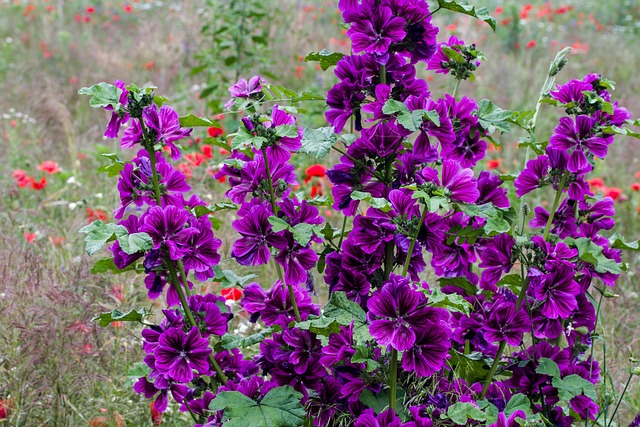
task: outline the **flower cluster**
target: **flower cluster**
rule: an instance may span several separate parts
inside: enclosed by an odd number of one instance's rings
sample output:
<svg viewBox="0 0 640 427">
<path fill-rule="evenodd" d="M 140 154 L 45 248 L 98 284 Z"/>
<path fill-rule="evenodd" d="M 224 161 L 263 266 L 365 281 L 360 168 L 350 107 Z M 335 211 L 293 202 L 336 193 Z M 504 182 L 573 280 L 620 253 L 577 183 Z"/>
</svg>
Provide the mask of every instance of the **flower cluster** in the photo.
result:
<svg viewBox="0 0 640 427">
<path fill-rule="evenodd" d="M 184 177 L 163 154 L 165 147 L 174 161 L 182 157 L 177 141 L 189 135 L 173 108 L 155 105 L 153 91 L 115 82 L 113 98 L 103 106 L 113 112 L 106 136 L 117 137 L 123 124 L 122 147 L 138 149 L 136 158 L 122 166 L 118 187 L 122 204 L 113 214 L 120 221 L 112 249 L 114 266 L 122 270 L 137 262 L 146 273 L 145 284 L 151 299 L 166 293 L 167 306 L 162 321 L 143 330 L 148 375 L 140 378 L 134 389 L 153 401 L 154 410 L 165 411 L 170 395 L 199 425 L 218 426 L 237 415 L 233 404 L 250 400 L 269 406 L 276 395 L 293 405 L 280 421 L 282 425 L 423 427 L 461 425 L 515 426 L 522 420 L 566 426 L 600 416 L 594 385 L 600 380 L 599 364 L 592 357 L 596 310 L 589 298 L 594 291 L 606 296 L 620 273 L 622 239 L 610 240 L 599 233 L 614 228 L 614 201 L 610 198 L 594 199 L 586 177 L 631 115 L 611 99 L 612 83 L 595 74 L 551 90 L 550 102 L 566 109 L 546 148 L 530 143 L 538 154 L 513 181 L 522 209 L 512 209 L 504 179 L 489 171 L 475 172 L 472 168 L 481 163 L 496 129 L 506 129 L 498 120 L 518 122 L 511 113 L 483 117 L 483 111 L 497 111 L 499 107 L 456 94 L 462 80 L 470 78 L 483 56 L 474 47 L 454 37 L 438 45 L 427 2 L 416 0 L 341 0 L 339 4 L 355 54 L 337 60 L 335 73 L 340 81 L 328 92 L 326 118 L 332 127 L 305 133 L 287 106 L 267 104 L 259 75 L 232 86 L 230 108 L 241 98 L 245 115 L 232 139 L 229 156 L 215 176 L 229 183 L 227 194 L 237 212 L 231 228 L 238 234 L 229 254 L 241 266 L 254 267 L 272 263 L 278 278 L 267 287 L 252 281 L 240 292 L 224 291 L 237 300 L 251 323 L 261 322 L 266 327 L 248 338 L 227 334 L 232 316 L 223 296 L 191 294 L 192 280 L 206 281 L 218 276 L 220 240 L 214 237 L 207 214 L 213 210 L 196 196 L 184 197 L 190 189 Z M 328 178 L 332 187 L 328 204 L 345 215 L 340 229 L 324 223 L 316 205 L 325 203 L 316 191 L 309 200 L 293 190 L 299 181 L 291 158 L 296 151 L 323 153 L 334 147 L 342 156 L 329 170 L 317 163 L 306 170 L 306 181 Z M 453 94 L 432 98 L 426 81 L 415 76 L 420 62 L 429 70 L 455 78 Z M 524 196 L 547 185 L 556 195 L 549 210 L 537 205 L 525 233 L 529 212 Z M 314 301 L 316 266 L 328 286 L 329 300 L 323 311 Z M 239 349 L 252 346 L 257 354 L 249 360 Z M 438 283 L 423 281 L 428 264 Z M 305 150 L 309 144 L 322 144 L 322 150 Z M 349 124 L 350 134 L 335 136 Z"/>
</svg>

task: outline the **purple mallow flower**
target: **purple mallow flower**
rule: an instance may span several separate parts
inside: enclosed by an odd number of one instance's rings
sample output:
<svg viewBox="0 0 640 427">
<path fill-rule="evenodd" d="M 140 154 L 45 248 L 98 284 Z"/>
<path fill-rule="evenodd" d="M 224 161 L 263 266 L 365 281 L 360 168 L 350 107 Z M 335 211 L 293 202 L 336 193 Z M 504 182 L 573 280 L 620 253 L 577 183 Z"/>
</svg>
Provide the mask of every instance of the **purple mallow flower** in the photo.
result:
<svg viewBox="0 0 640 427">
<path fill-rule="evenodd" d="M 594 134 L 594 120 L 584 114 L 576 117 L 575 121 L 569 117 L 561 117 L 559 123 L 549 141 L 551 147 L 557 149 L 571 151 L 568 161 L 567 167 L 570 172 L 579 173 L 591 170 L 592 166 L 590 165 L 586 154 L 590 154 L 602 158 L 606 157 L 607 153 L 607 148 L 613 141 L 612 137 L 599 136 Z"/>
<path fill-rule="evenodd" d="M 104 110 L 113 111 L 109 122 L 104 134 L 105 137 L 112 138 L 117 138 L 122 125 L 127 123 L 130 117 L 126 111 L 114 111 L 113 106 L 106 106 Z M 124 108 L 127 106 L 129 91 L 125 87 L 123 80 L 117 80 L 113 83 L 117 88 L 122 90 L 119 100 L 119 104 Z"/>
<path fill-rule="evenodd" d="M 180 126 L 178 114 L 171 107 L 163 106 L 159 109 L 154 103 L 143 110 L 143 116 L 145 123 L 150 130 L 154 131 L 156 141 L 164 146 L 170 147 L 172 160 L 177 160 L 181 157 L 180 152 L 174 142 L 190 135 L 192 130 L 183 128 Z"/>
<path fill-rule="evenodd" d="M 272 226 L 267 219 L 272 215 L 270 209 L 264 205 L 255 205 L 244 217 L 233 222 L 232 226 L 242 237 L 234 242 L 232 250 L 232 256 L 242 265 L 261 265 L 267 263 L 271 255 L 270 250 L 268 245 L 275 246 L 276 244 L 280 245 L 284 240 L 281 232 L 276 234 L 272 230 Z"/>
<path fill-rule="evenodd" d="M 156 361 L 155 366 L 160 372 L 179 382 L 186 383 L 190 382 L 194 377 L 193 371 L 194 369 L 201 374 L 208 374 L 210 370 L 208 356 L 212 353 L 207 340 L 201 337 L 198 329 L 194 326 L 187 334 L 182 329 L 176 328 L 167 329 L 158 339 L 158 346 L 155 350 Z"/>
<path fill-rule="evenodd" d="M 406 34 L 404 29 L 405 23 L 404 19 L 393 16 L 391 9 L 385 6 L 371 7 L 363 6 L 357 13 L 353 14 L 352 24 L 346 34 L 352 39 L 352 45 L 354 53 L 364 52 L 381 56 L 388 54 L 389 48 L 392 43 L 402 41 Z"/>
<path fill-rule="evenodd" d="M 448 197 L 454 201 L 468 203 L 473 203 L 479 198 L 479 192 L 477 186 L 477 182 L 473 176 L 473 171 L 470 169 L 462 169 L 457 162 L 449 160 L 444 160 L 442 166 L 442 178 L 440 179 L 437 171 L 431 168 L 425 168 L 422 173 L 423 177 L 426 182 L 432 182 L 445 189 Z"/>
<path fill-rule="evenodd" d="M 397 350 L 402 351 L 407 350 L 414 346 L 417 335 L 427 333 L 430 324 L 438 322 L 443 315 L 440 311 L 430 307 L 426 307 L 426 299 L 423 294 L 412 289 L 408 280 L 396 275 L 392 275 L 386 284 L 372 295 L 367 304 L 371 321 L 370 333 L 381 346 L 391 346 Z"/>
<path fill-rule="evenodd" d="M 266 326 L 270 326 L 276 324 L 286 328 L 290 322 L 295 320 L 294 312 L 289 293 L 288 287 L 278 280 L 267 293 L 266 293 L 258 283 L 252 283 L 246 286 L 244 290 L 244 297 L 241 302 L 242 307 L 251 315 L 251 321 L 254 322 L 261 317 Z M 319 309 L 312 301 L 308 293 L 303 289 L 298 286 L 292 286 L 293 291 L 300 315 L 302 320 L 306 320 L 310 314 L 319 315 Z"/>
<path fill-rule="evenodd" d="M 153 249 L 159 250 L 164 246 L 168 251 L 171 260 L 179 260 L 188 254 L 187 242 L 194 234 L 199 233 L 199 229 L 188 226 L 188 220 L 191 215 L 187 210 L 171 205 L 163 208 L 158 206 L 151 207 L 145 216 L 144 223 L 140 228 L 140 232 L 146 232 L 153 240 L 154 245 Z"/>
<path fill-rule="evenodd" d="M 230 94 L 233 97 L 224 105 L 227 109 L 234 105 L 235 101 L 236 100 L 232 98 L 249 98 L 258 94 L 262 93 L 262 84 L 261 75 L 251 77 L 248 82 L 245 78 L 240 78 L 239 81 L 228 89 Z"/>
</svg>

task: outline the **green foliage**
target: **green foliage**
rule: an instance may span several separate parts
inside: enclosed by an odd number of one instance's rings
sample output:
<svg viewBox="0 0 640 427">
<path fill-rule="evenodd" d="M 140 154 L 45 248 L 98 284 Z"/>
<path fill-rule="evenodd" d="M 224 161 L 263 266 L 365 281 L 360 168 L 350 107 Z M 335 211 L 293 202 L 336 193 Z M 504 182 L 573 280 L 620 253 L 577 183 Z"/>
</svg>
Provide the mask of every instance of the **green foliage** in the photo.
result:
<svg viewBox="0 0 640 427">
<path fill-rule="evenodd" d="M 339 333 L 341 324 L 335 319 L 331 317 L 320 317 L 311 315 L 307 320 L 296 324 L 296 327 L 303 330 L 308 330 L 318 335 L 327 337 L 334 333 Z"/>
<path fill-rule="evenodd" d="M 302 395 L 289 386 L 281 386 L 271 390 L 259 401 L 254 401 L 240 392 L 232 391 L 221 391 L 210 404 L 209 409 L 213 411 L 224 410 L 224 416 L 227 420 L 222 425 L 226 427 L 272 427 L 276 426 L 283 427 L 297 427 L 303 424 L 305 420 L 305 411 L 300 402 Z"/>
<path fill-rule="evenodd" d="M 496 26 L 496 22 L 495 18 L 491 17 L 486 7 L 479 7 L 471 5 L 465 0 L 460 0 L 456 1 L 452 0 L 438 0 L 438 4 L 439 8 L 447 9 L 456 12 L 471 16 L 486 22 L 495 32 Z"/>
<path fill-rule="evenodd" d="M 354 340 L 357 342 L 363 342 L 368 340 L 370 337 L 365 311 L 356 303 L 349 300 L 344 292 L 333 292 L 330 297 L 328 302 L 324 309 L 323 315 L 328 318 L 333 318 L 338 323 L 345 326 L 354 323 Z"/>
<path fill-rule="evenodd" d="M 308 154 L 313 156 L 318 159 L 322 159 L 328 154 L 338 138 L 333 127 L 323 127 L 316 129 L 305 129 L 302 141 L 302 146 L 299 150 L 300 153 Z"/>
<path fill-rule="evenodd" d="M 100 155 L 107 158 L 112 162 L 110 164 L 104 165 L 97 169 L 97 173 L 107 173 L 108 177 L 118 176 L 120 172 L 124 169 L 125 162 L 119 159 L 116 153 L 105 153 Z"/>
<path fill-rule="evenodd" d="M 457 402 L 449 407 L 446 413 L 441 414 L 441 419 L 449 419 L 459 425 L 467 425 L 468 418 L 469 419 L 482 422 L 487 420 L 486 414 L 481 410 L 469 402 Z"/>
<path fill-rule="evenodd" d="M 615 260 L 607 258 L 603 253 L 603 247 L 596 244 L 589 238 L 579 238 L 575 239 L 571 238 L 566 238 L 565 241 L 569 246 L 573 246 L 578 250 L 579 258 L 583 261 L 592 264 L 597 272 L 601 273 L 610 272 L 616 274 L 622 273 L 622 269 L 618 263 Z"/>
<path fill-rule="evenodd" d="M 220 282 L 223 287 L 242 287 L 246 282 L 258 276 L 255 274 L 250 274 L 245 276 L 241 276 L 237 275 L 234 271 L 230 270 L 223 270 L 218 266 L 214 266 L 213 268 L 215 275 L 214 280 Z"/>
<path fill-rule="evenodd" d="M 451 312 L 461 312 L 468 316 L 470 314 L 471 304 L 458 294 L 445 294 L 439 289 L 433 289 L 428 295 L 429 304 L 434 307 L 444 308 Z M 423 290 L 426 294 L 427 290 Z"/>
<path fill-rule="evenodd" d="M 128 232 L 124 226 L 111 223 L 105 223 L 100 220 L 95 220 L 90 224 L 80 229 L 78 232 L 88 234 L 85 238 L 85 247 L 88 255 L 91 256 L 102 248 L 107 242 L 112 241 L 118 236 L 126 235 Z"/>
<path fill-rule="evenodd" d="M 283 329 L 276 325 L 260 331 L 246 337 L 238 336 L 228 333 L 222 336 L 219 345 L 224 349 L 230 350 L 236 348 L 245 348 L 259 343 L 275 332 L 279 332 Z"/>
<path fill-rule="evenodd" d="M 120 97 L 124 91 L 112 84 L 102 82 L 89 87 L 84 87 L 79 90 L 77 94 L 91 96 L 89 103 L 92 108 L 110 107 L 117 111 L 120 106 Z"/>
<path fill-rule="evenodd" d="M 121 270 L 115 265 L 113 257 L 107 257 L 99 260 L 94 264 L 90 271 L 93 274 L 102 274 L 106 273 L 119 274 L 127 271 L 131 271 L 135 269 L 135 264 L 130 265 Z"/>
<path fill-rule="evenodd" d="M 404 103 L 393 99 L 388 99 L 382 109 L 384 114 L 392 115 L 396 115 L 399 124 L 409 131 L 417 131 L 421 126 L 424 120 L 428 120 L 432 122 L 437 126 L 440 126 L 440 122 L 439 117 L 436 111 L 419 109 L 410 112 L 408 108 Z"/>
<path fill-rule="evenodd" d="M 345 55 L 340 52 L 331 52 L 326 49 L 324 49 L 318 52 L 310 52 L 305 58 L 305 62 L 318 62 L 323 71 L 325 71 L 332 66 L 335 66 L 341 58 L 342 59 Z"/>
<path fill-rule="evenodd" d="M 478 102 L 478 112 L 477 112 L 479 123 L 487 132 L 491 133 L 497 130 L 500 132 L 509 132 L 511 129 L 509 124 L 513 116 L 513 112 L 506 110 L 504 110 L 497 106 L 491 101 L 487 99 L 484 99 Z"/>
<path fill-rule="evenodd" d="M 151 314 L 144 308 L 138 309 L 140 310 L 132 309 L 128 313 L 124 313 L 116 309 L 115 309 L 110 312 L 105 312 L 91 319 L 92 322 L 97 321 L 101 327 L 105 327 L 114 322 L 120 321 L 133 322 L 141 322 L 147 317 Z"/>
<path fill-rule="evenodd" d="M 368 203 L 373 207 L 381 210 L 385 212 L 391 211 L 392 207 L 390 202 L 384 198 L 379 198 L 373 197 L 370 193 L 355 190 L 351 194 L 351 199 L 360 201 L 364 201 Z"/>
<path fill-rule="evenodd" d="M 199 117 L 192 114 L 188 114 L 179 118 L 179 122 L 181 127 L 220 127 L 220 124 L 205 117 Z"/>
<path fill-rule="evenodd" d="M 536 369 L 536 373 L 548 375 L 552 377 L 552 384 L 558 391 L 558 397 L 563 401 L 567 402 L 575 397 L 583 394 L 596 402 L 597 396 L 594 384 L 587 380 L 576 374 L 568 375 L 562 378 L 560 370 L 556 362 L 548 358 L 540 358 L 539 365 Z"/>
</svg>

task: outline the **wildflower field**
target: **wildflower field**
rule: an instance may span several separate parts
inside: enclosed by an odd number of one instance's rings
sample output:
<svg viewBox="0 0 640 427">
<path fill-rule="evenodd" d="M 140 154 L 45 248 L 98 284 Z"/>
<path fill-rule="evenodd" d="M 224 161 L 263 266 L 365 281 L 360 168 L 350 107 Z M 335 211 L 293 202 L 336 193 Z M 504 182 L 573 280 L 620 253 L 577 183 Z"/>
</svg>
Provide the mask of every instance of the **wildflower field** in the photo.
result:
<svg viewBox="0 0 640 427">
<path fill-rule="evenodd" d="M 503 1 L 403 0 L 222 0 L 156 1 L 0 0 L 0 334 L 0 426 L 395 426 L 640 426 L 640 284 L 640 120 L 639 52 L 640 4 L 630 0 Z"/>
</svg>

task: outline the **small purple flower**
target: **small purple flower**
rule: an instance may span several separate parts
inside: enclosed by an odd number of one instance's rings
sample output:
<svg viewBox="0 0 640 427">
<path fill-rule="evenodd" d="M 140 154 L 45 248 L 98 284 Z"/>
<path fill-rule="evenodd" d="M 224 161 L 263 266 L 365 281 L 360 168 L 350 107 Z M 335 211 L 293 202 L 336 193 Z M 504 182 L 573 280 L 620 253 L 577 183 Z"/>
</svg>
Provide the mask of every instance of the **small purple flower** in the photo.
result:
<svg viewBox="0 0 640 427">
<path fill-rule="evenodd" d="M 234 242 L 231 255 L 242 265 L 261 265 L 267 263 L 271 255 L 269 245 L 273 246 L 277 244 L 281 244 L 284 239 L 281 233 L 277 234 L 272 231 L 272 226 L 267 219 L 272 215 L 270 211 L 265 205 L 255 205 L 246 216 L 233 222 L 232 226 L 242 237 Z"/>
<path fill-rule="evenodd" d="M 530 292 L 536 299 L 542 303 L 541 308 L 542 315 L 552 319 L 569 317 L 572 311 L 577 308 L 577 303 L 576 296 L 580 293 L 580 288 L 574 279 L 574 270 L 562 265 L 550 272 L 545 274 L 533 268 L 529 271 L 530 285 Z"/>
<path fill-rule="evenodd" d="M 192 327 L 187 335 L 183 330 L 176 328 L 167 329 L 158 339 L 158 346 L 155 351 L 156 361 L 155 365 L 158 370 L 176 381 L 183 383 L 188 383 L 194 378 L 193 369 L 205 375 L 210 371 L 208 356 L 212 353 L 207 340 L 201 337 L 197 327 Z"/>
<path fill-rule="evenodd" d="M 120 130 L 121 125 L 126 124 L 130 117 L 126 111 L 114 111 L 113 106 L 106 106 L 104 110 L 113 111 L 109 122 L 104 134 L 105 137 L 112 138 L 117 138 Z M 125 87 L 123 80 L 117 80 L 113 83 L 117 88 L 122 90 L 119 100 L 119 104 L 124 108 L 128 101 L 129 91 Z"/>
<path fill-rule="evenodd" d="M 199 232 L 197 228 L 188 227 L 188 220 L 191 215 L 185 209 L 170 205 L 163 208 L 158 206 L 154 206 L 149 209 L 144 219 L 144 223 L 140 228 L 140 232 L 145 232 L 153 239 L 154 249 L 160 249 L 163 245 L 168 249 L 169 255 L 172 260 L 178 260 L 184 257 L 188 252 L 187 242 L 190 237 Z"/>
<path fill-rule="evenodd" d="M 592 166 L 590 165 L 586 156 L 586 152 L 598 157 L 603 158 L 607 156 L 607 148 L 613 141 L 612 137 L 605 137 L 593 135 L 594 124 L 593 119 L 585 115 L 581 115 L 576 117 L 575 121 L 569 117 L 561 117 L 559 123 L 550 139 L 549 143 L 552 148 L 563 150 L 572 150 L 569 158 L 567 167 L 570 172 L 579 173 L 591 170 Z"/>
<path fill-rule="evenodd" d="M 406 34 L 404 29 L 405 23 L 404 19 L 398 17 L 394 17 L 391 9 L 385 6 L 381 6 L 373 8 L 365 7 L 360 13 L 355 14 L 352 24 L 346 34 L 352 39 L 353 53 L 364 52 L 381 56 L 388 54 L 389 48 L 392 43 L 402 41 Z"/>
<path fill-rule="evenodd" d="M 244 297 L 241 302 L 242 307 L 251 315 L 251 321 L 254 322 L 261 318 L 267 327 L 276 324 L 286 328 L 290 322 L 295 320 L 295 317 L 289 293 L 288 287 L 279 280 L 277 280 L 267 294 L 258 283 L 252 283 L 246 286 L 244 290 Z M 306 320 L 310 314 L 319 315 L 319 307 L 313 303 L 309 294 L 298 286 L 292 286 L 293 291 L 300 315 L 302 320 Z"/>
<path fill-rule="evenodd" d="M 445 364 L 449 354 L 451 331 L 446 323 L 440 321 L 437 323 L 432 323 L 422 330 L 415 333 L 417 338 L 415 344 L 405 351 L 402 356 L 402 366 L 406 371 L 414 372 L 419 376 L 424 377 L 428 377 L 441 370 Z M 441 319 L 445 319 L 449 315 L 441 309 L 439 315 Z"/>
<path fill-rule="evenodd" d="M 170 147 L 171 151 L 171 156 L 173 160 L 178 160 L 181 156 L 179 151 L 174 142 L 190 135 L 192 130 L 181 128 L 177 112 L 168 106 L 163 106 L 159 109 L 154 103 L 143 111 L 143 117 L 148 128 L 155 132 L 156 141 L 162 145 Z"/>
<path fill-rule="evenodd" d="M 497 304 L 492 307 L 489 315 L 484 325 L 484 337 L 490 342 L 496 342 L 505 341 L 512 346 L 517 346 L 521 344 L 523 333 L 530 331 L 530 322 L 526 312 L 523 309 L 516 311 L 514 303 L 505 301 Z"/>
<path fill-rule="evenodd" d="M 184 399 L 188 392 L 188 388 L 183 384 L 179 384 L 172 382 L 169 384 L 167 388 L 158 388 L 156 383 L 149 382 L 146 377 L 141 377 L 134 385 L 134 391 L 139 394 L 143 394 L 148 400 L 158 394 L 153 404 L 154 409 L 160 412 L 166 411 L 168 404 L 168 393 L 170 392 L 176 402 L 181 403 Z"/>
<path fill-rule="evenodd" d="M 517 410 L 512 413 L 507 420 L 506 415 L 502 412 L 499 413 L 497 422 L 489 425 L 488 427 L 520 427 L 521 423 L 517 420 L 526 420 L 526 414 L 521 410 Z"/>
<path fill-rule="evenodd" d="M 475 203 L 479 205 L 490 203 L 499 208 L 510 208 L 510 203 L 507 197 L 507 189 L 501 187 L 502 181 L 499 176 L 487 171 L 481 171 L 478 177 L 477 181 L 479 196 Z"/>
<path fill-rule="evenodd" d="M 368 301 L 367 305 L 371 319 L 370 333 L 381 346 L 391 346 L 397 350 L 402 351 L 410 349 L 415 343 L 417 334 L 425 332 L 429 324 L 438 320 L 439 313 L 435 309 L 425 306 L 426 300 L 423 294 L 412 289 L 408 281 L 400 276 L 392 275 L 390 279 L 380 290 L 376 291 Z"/>
<path fill-rule="evenodd" d="M 203 336 L 206 337 L 212 334 L 214 335 L 221 336 L 227 332 L 228 327 L 227 322 L 231 319 L 232 315 L 229 309 L 225 304 L 225 299 L 212 294 L 202 295 L 197 294 L 189 297 L 188 304 L 195 317 Z M 224 306 L 224 312 L 220 309 Z"/>
<path fill-rule="evenodd" d="M 516 189 L 516 193 L 519 198 L 544 185 L 543 179 L 548 175 L 549 169 L 549 159 L 546 155 L 542 155 L 528 161 L 525 167 L 519 175 L 514 181 L 514 185 Z"/>
<path fill-rule="evenodd" d="M 232 98 L 225 104 L 225 108 L 229 109 L 234 105 L 235 101 L 233 98 L 250 98 L 258 94 L 262 93 L 262 84 L 261 75 L 251 77 L 248 82 L 245 78 L 240 78 L 239 81 L 228 89 L 230 94 Z"/>
<path fill-rule="evenodd" d="M 453 201 L 468 203 L 473 203 L 478 199 L 479 193 L 477 186 L 477 182 L 473 177 L 473 170 L 469 169 L 462 169 L 456 162 L 449 160 L 444 160 L 442 166 L 442 180 L 439 179 L 437 171 L 431 168 L 425 168 L 422 173 L 426 182 L 433 182 L 447 190 L 446 195 Z"/>
<path fill-rule="evenodd" d="M 496 285 L 500 279 L 502 273 L 508 273 L 511 269 L 513 265 L 512 256 L 512 249 L 515 243 L 515 239 L 508 234 L 499 234 L 493 238 L 491 242 L 484 246 L 480 252 L 480 257 L 482 261 L 478 266 L 483 269 L 481 277 L 481 288 L 494 291 L 497 290 Z"/>
</svg>

